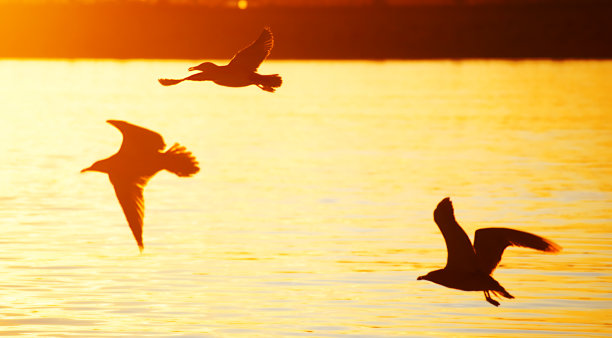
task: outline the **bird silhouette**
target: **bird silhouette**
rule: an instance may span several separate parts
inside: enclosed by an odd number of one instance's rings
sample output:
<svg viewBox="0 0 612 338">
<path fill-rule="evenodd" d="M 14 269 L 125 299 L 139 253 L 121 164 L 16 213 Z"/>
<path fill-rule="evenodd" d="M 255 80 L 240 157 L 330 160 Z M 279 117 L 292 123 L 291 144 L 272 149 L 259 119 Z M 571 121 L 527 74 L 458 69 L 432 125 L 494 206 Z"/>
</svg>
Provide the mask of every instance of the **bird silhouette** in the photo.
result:
<svg viewBox="0 0 612 338">
<path fill-rule="evenodd" d="M 506 247 L 511 246 L 525 247 L 547 252 L 559 252 L 561 247 L 549 240 L 533 234 L 508 228 L 484 228 L 476 230 L 473 246 L 465 232 L 455 219 L 452 203 L 448 197 L 440 202 L 434 212 L 434 219 L 443 235 L 447 248 L 447 263 L 444 269 L 434 270 L 416 280 L 427 280 L 451 288 L 467 291 L 483 291 L 487 302 L 499 307 L 499 303 L 490 296 L 490 292 L 499 297 L 513 298 L 491 275 L 498 264 Z"/>
<path fill-rule="evenodd" d="M 242 87 L 251 85 L 255 85 L 265 91 L 274 92 L 276 87 L 280 87 L 282 83 L 282 79 L 278 74 L 266 75 L 262 75 L 256 72 L 261 63 L 268 57 L 274 44 L 274 40 L 273 35 L 269 27 L 265 27 L 257 39 L 248 46 L 237 53 L 227 65 L 221 66 L 216 65 L 210 62 L 205 62 L 194 67 L 190 67 L 188 71 L 200 71 L 200 72 L 182 79 L 160 79 L 158 80 L 162 85 L 167 86 L 174 85 L 186 80 L 197 81 L 212 81 L 219 85 L 230 87 Z"/>
<path fill-rule="evenodd" d="M 110 157 L 93 163 L 90 167 L 84 169 L 80 172 L 96 171 L 108 174 L 110 181 L 114 188 L 118 200 L 122 208 L 130 228 L 141 252 L 144 247 L 142 236 L 144 212 L 144 205 L 143 190 L 148 181 L 158 172 L 162 170 L 167 170 L 181 177 L 188 177 L 197 173 L 200 169 L 194 156 L 182 146 L 177 143 L 164 152 L 165 144 L 161 135 L 150 130 L 123 121 L 113 120 L 106 121 L 116 127 L 123 135 L 123 140 L 119 151 Z"/>
</svg>

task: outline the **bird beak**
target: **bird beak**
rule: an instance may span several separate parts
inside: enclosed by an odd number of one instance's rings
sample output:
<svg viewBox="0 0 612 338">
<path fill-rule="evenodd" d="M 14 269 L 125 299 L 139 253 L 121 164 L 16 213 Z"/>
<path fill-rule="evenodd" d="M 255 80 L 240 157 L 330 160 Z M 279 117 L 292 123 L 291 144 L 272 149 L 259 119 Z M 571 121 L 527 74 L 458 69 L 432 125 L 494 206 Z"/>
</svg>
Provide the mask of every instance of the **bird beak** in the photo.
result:
<svg viewBox="0 0 612 338">
<path fill-rule="evenodd" d="M 418 279 L 416 280 L 422 280 L 424 276 L 420 276 L 416 278 Z"/>
<path fill-rule="evenodd" d="M 191 67 L 187 70 L 192 71 L 198 70 L 194 67 Z"/>
<path fill-rule="evenodd" d="M 91 167 L 88 167 L 83 169 L 79 172 L 81 173 L 88 172 L 86 171 L 91 171 Z"/>
</svg>

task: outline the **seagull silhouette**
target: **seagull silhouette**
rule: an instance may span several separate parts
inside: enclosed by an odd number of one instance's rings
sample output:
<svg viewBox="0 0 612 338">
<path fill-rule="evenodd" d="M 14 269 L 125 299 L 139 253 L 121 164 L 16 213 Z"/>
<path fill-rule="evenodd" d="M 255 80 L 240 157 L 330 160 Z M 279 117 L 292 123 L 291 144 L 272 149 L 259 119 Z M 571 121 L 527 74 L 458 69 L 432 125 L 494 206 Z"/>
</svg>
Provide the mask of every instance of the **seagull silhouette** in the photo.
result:
<svg viewBox="0 0 612 338">
<path fill-rule="evenodd" d="M 525 247 L 547 252 L 559 252 L 561 247 L 549 240 L 533 234 L 508 228 L 484 228 L 476 230 L 473 246 L 465 232 L 455 220 L 452 202 L 448 197 L 440 202 L 434 212 L 434 219 L 440 230 L 445 240 L 447 248 L 447 263 L 445 268 L 433 271 L 423 276 L 418 277 L 417 280 L 427 280 L 451 288 L 467 291 L 483 291 L 487 301 L 497 307 L 501 304 L 490 297 L 490 291 L 498 297 L 513 298 L 496 280 L 492 278 L 491 274 L 498 264 L 506 247 L 511 246 Z"/>
<path fill-rule="evenodd" d="M 142 237 L 144 210 L 143 190 L 148 181 L 158 172 L 162 170 L 167 170 L 181 177 L 190 177 L 199 171 L 198 163 L 193 155 L 182 146 L 176 143 L 168 150 L 164 152 L 165 144 L 161 135 L 152 131 L 123 121 L 113 120 L 106 121 L 116 127 L 123 135 L 123 140 L 119 151 L 110 157 L 93 163 L 90 167 L 84 169 L 80 172 L 95 171 L 107 173 L 134 237 L 142 253 L 144 247 Z"/>
<path fill-rule="evenodd" d="M 248 46 L 237 53 L 227 65 L 223 66 L 218 66 L 210 62 L 204 62 L 197 66 L 189 68 L 189 71 L 199 71 L 201 72 L 181 79 L 160 79 L 158 80 L 162 85 L 167 86 L 174 85 L 186 80 L 197 81 L 205 81 L 209 80 L 219 85 L 230 87 L 242 87 L 251 85 L 255 85 L 265 91 L 274 92 L 276 87 L 280 87 L 282 83 L 282 79 L 278 74 L 266 75 L 261 75 L 256 72 L 261 63 L 268 57 L 274 44 L 273 36 L 269 27 L 265 27 L 258 38 Z"/>
</svg>

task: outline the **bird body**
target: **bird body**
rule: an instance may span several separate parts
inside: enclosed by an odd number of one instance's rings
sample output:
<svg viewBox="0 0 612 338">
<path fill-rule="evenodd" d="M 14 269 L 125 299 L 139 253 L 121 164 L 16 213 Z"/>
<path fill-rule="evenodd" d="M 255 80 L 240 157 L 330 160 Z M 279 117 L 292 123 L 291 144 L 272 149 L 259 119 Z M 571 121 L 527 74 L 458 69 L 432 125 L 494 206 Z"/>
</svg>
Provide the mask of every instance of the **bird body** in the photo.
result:
<svg viewBox="0 0 612 338">
<path fill-rule="evenodd" d="M 483 228 L 476 231 L 473 246 L 465 232 L 455 220 L 453 206 L 449 198 L 445 198 L 438 205 L 434 212 L 434 219 L 443 235 L 447 248 L 447 265 L 442 269 L 432 271 L 423 276 L 419 276 L 416 280 L 427 280 L 447 287 L 465 291 L 483 291 L 487 302 L 499 307 L 499 302 L 491 298 L 490 293 L 507 298 L 514 298 L 490 275 L 497 266 L 506 247 L 511 246 L 525 247 L 547 252 L 558 252 L 561 248 L 551 241 L 533 234 L 517 230 L 505 228 Z"/>
<path fill-rule="evenodd" d="M 255 83 L 253 75 L 254 73 L 250 73 L 244 72 L 239 69 L 234 69 L 228 65 L 222 66 L 215 65 L 211 63 L 215 67 L 210 67 L 207 71 L 203 71 L 187 78 L 188 80 L 203 81 L 209 80 L 221 86 L 234 87 L 244 87 Z M 195 70 L 195 68 L 190 68 L 191 70 Z"/>
<path fill-rule="evenodd" d="M 144 203 L 143 190 L 150 179 L 161 170 L 167 170 L 181 177 L 187 177 L 191 176 L 199 171 L 198 163 L 191 153 L 182 146 L 175 144 L 164 152 L 165 144 L 161 135 L 152 131 L 123 121 L 110 120 L 106 121 L 119 129 L 123 135 L 123 141 L 119 151 L 110 157 L 96 162 L 80 172 L 96 171 L 108 174 L 110 181 L 114 188 L 118 200 L 124 212 L 128 224 L 141 251 L 144 247 L 142 236 L 144 213 Z"/>
<path fill-rule="evenodd" d="M 282 83 L 282 79 L 278 74 L 264 75 L 257 73 L 257 69 L 270 53 L 274 43 L 273 35 L 269 27 L 265 27 L 257 40 L 236 54 L 230 62 L 226 65 L 220 66 L 210 62 L 204 62 L 197 66 L 190 67 L 188 71 L 199 71 L 201 72 L 181 79 L 159 79 L 160 83 L 165 86 L 174 85 L 186 80 L 195 81 L 211 81 L 221 86 L 234 87 L 243 87 L 251 85 L 255 85 L 265 91 L 274 92 L 276 87 L 280 87 Z"/>
<path fill-rule="evenodd" d="M 512 299 L 514 297 L 510 294 L 491 276 L 481 271 L 454 270 L 445 268 L 429 272 L 427 275 L 418 277 L 417 280 L 427 280 L 446 287 L 464 291 L 483 291 L 485 295 L 485 299 L 490 303 L 498 307 L 500 303 L 490 297 L 490 291 L 499 296 Z"/>
</svg>

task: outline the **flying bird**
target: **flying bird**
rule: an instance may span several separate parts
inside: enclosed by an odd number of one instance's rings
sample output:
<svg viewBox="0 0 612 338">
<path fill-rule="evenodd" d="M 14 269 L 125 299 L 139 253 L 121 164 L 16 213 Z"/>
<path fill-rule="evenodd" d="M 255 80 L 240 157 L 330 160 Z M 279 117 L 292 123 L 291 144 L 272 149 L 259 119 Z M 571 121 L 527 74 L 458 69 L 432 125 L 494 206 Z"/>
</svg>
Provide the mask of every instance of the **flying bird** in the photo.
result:
<svg viewBox="0 0 612 338">
<path fill-rule="evenodd" d="M 440 202 L 434 212 L 434 219 L 443 235 L 447 248 L 447 263 L 444 269 L 434 270 L 416 280 L 427 280 L 446 287 L 467 291 L 483 291 L 486 301 L 498 307 L 499 303 L 490 296 L 490 292 L 498 297 L 513 298 L 491 275 L 498 264 L 506 247 L 511 246 L 525 247 L 546 252 L 559 252 L 561 247 L 549 240 L 533 234 L 508 228 L 484 228 L 476 230 L 473 245 L 465 232 L 455 220 L 452 202 L 448 197 Z"/>
<path fill-rule="evenodd" d="M 221 66 L 216 65 L 210 62 L 205 62 L 194 67 L 190 67 L 188 71 L 200 71 L 200 72 L 182 79 L 160 79 L 158 80 L 162 85 L 167 86 L 174 85 L 186 80 L 197 81 L 212 81 L 219 85 L 230 87 L 243 87 L 251 85 L 255 85 L 265 91 L 274 92 L 276 87 L 280 87 L 282 83 L 282 79 L 278 74 L 266 75 L 262 75 L 256 72 L 261 63 L 268 57 L 274 44 L 274 40 L 273 35 L 269 27 L 265 27 L 257 39 L 248 46 L 237 53 L 227 65 Z"/>
<path fill-rule="evenodd" d="M 93 163 L 90 167 L 84 169 L 80 172 L 96 171 L 108 174 L 110 181 L 114 188 L 118 200 L 122 208 L 129 226 L 141 252 L 144 247 L 142 238 L 144 211 L 144 205 L 143 190 L 148 181 L 158 172 L 165 169 L 181 177 L 188 177 L 197 173 L 200 169 L 194 156 L 182 146 L 176 143 L 166 151 L 163 151 L 166 146 L 161 135 L 153 131 L 119 120 L 107 120 L 123 134 L 123 140 L 119 151 L 108 158 Z"/>
</svg>

